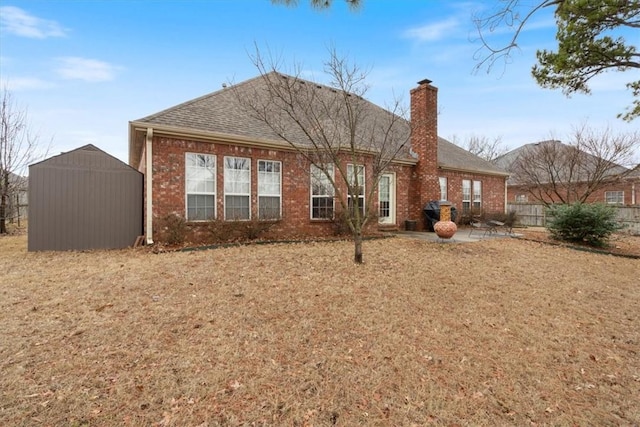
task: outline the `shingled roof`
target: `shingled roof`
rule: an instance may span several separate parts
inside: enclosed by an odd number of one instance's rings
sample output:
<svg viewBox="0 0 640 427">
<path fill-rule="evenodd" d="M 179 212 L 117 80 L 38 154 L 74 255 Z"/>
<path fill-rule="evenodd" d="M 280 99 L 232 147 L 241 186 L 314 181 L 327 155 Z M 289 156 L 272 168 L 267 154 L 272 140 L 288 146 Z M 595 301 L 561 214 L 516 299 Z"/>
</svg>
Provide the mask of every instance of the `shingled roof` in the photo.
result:
<svg viewBox="0 0 640 427">
<path fill-rule="evenodd" d="M 468 151 L 454 144 L 443 138 L 438 137 L 438 164 L 439 168 L 472 172 L 478 172 L 487 174 L 507 176 L 509 174 L 505 170 L 480 157 L 475 155 Z"/>
<path fill-rule="evenodd" d="M 337 95 L 338 91 L 334 88 L 294 77 L 276 73 L 270 73 L 265 76 L 260 76 L 194 99 L 137 120 L 130 122 L 131 129 L 151 127 L 155 129 L 169 130 L 183 134 L 207 135 L 211 137 L 224 137 L 241 138 L 246 140 L 290 147 L 290 144 L 277 135 L 266 123 L 248 112 L 247 107 L 239 100 L 244 96 L 258 97 L 262 96 L 267 97 L 265 78 L 295 79 L 297 83 L 311 86 L 319 90 L 322 95 L 328 97 Z M 438 144 L 438 162 L 440 167 L 466 171 L 476 171 L 490 174 L 507 175 L 506 171 L 439 137 Z M 363 122 L 364 134 L 374 126 L 387 122 L 392 113 L 364 99 L 356 97 L 365 112 Z M 397 120 L 395 128 L 399 140 L 408 136 L 410 132 L 410 123 L 406 120 L 395 116 Z M 135 139 L 130 147 L 130 162 L 135 165 L 139 159 L 141 141 Z M 397 159 L 416 164 L 417 160 L 411 153 L 407 143 L 407 149 L 400 152 Z M 297 130 L 295 126 L 290 126 L 293 138 L 301 144 L 305 143 L 305 135 Z M 362 139 L 367 139 L 363 134 Z"/>
</svg>

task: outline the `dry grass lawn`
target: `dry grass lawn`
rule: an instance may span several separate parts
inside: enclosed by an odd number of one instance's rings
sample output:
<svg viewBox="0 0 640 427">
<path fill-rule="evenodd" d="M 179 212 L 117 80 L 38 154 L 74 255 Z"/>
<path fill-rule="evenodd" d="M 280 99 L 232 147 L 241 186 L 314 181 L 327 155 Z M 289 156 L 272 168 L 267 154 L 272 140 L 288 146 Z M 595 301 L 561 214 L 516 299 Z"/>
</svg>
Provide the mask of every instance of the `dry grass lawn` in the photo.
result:
<svg viewBox="0 0 640 427">
<path fill-rule="evenodd" d="M 507 238 L 464 244 L 440 244 L 402 238 L 365 241 L 365 266 L 351 264 L 351 242 L 261 245 L 201 251 L 154 254 L 144 249 L 136 250 L 54 253 L 27 253 L 25 236 L 0 237 L 0 426 L 409 426 L 414 425 L 615 426 L 640 424 L 640 260 L 581 252 L 566 248 Z"/>
</svg>

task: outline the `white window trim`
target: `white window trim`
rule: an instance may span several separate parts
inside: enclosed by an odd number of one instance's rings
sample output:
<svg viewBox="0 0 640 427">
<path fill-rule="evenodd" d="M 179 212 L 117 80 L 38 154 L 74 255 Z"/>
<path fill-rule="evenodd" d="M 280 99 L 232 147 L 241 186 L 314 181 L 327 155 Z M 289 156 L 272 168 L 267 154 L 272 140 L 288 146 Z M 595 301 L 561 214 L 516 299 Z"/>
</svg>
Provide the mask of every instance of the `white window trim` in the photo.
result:
<svg viewBox="0 0 640 427">
<path fill-rule="evenodd" d="M 217 157 L 213 154 L 189 152 L 185 152 L 185 162 L 184 166 L 185 174 L 184 184 L 185 188 L 185 200 L 184 198 L 185 206 L 185 219 L 189 222 L 198 222 L 207 221 L 207 219 L 203 220 L 199 220 L 189 219 L 188 212 L 188 195 L 212 195 L 214 199 L 213 210 L 214 208 L 214 214 L 213 219 L 217 218 L 217 196 L 216 192 L 217 186 Z M 189 192 L 188 186 L 187 167 L 188 158 L 190 155 L 197 156 L 201 155 L 204 156 L 211 157 L 213 162 L 213 192 Z"/>
<path fill-rule="evenodd" d="M 366 193 L 366 169 L 365 165 L 359 164 L 355 164 L 347 163 L 347 174 L 349 181 L 349 185 L 352 186 L 355 184 L 355 170 L 361 168 L 361 179 L 362 180 L 358 179 L 358 183 L 362 188 L 362 192 L 359 198 L 363 200 L 360 206 L 359 206 L 363 213 L 365 213 L 366 199 L 365 197 Z M 348 204 L 351 197 L 350 191 L 348 195 L 347 194 Z M 357 174 L 360 175 L 360 173 Z"/>
<path fill-rule="evenodd" d="M 623 190 L 617 190 L 615 191 L 605 191 L 604 198 L 605 203 L 609 205 L 624 205 L 624 199 L 625 199 Z M 606 196 L 610 193 L 616 193 L 616 199 L 618 199 L 617 195 L 621 193 L 622 195 L 622 201 L 620 202 L 610 202 L 608 196 Z"/>
<path fill-rule="evenodd" d="M 335 216 L 335 189 L 331 186 L 331 194 L 313 194 L 313 190 L 314 168 L 318 171 L 319 176 L 328 181 L 322 169 L 312 164 L 310 166 L 310 185 L 309 192 L 310 196 L 309 203 L 309 216 L 311 220 L 318 221 L 325 221 L 333 219 L 333 216 Z M 313 198 L 327 198 L 331 197 L 333 206 L 332 211 L 333 213 L 332 218 L 313 218 Z M 331 169 L 331 178 L 335 181 L 335 166 L 332 164 L 326 166 L 326 169 Z M 329 181 L 329 186 L 331 185 Z"/>
<path fill-rule="evenodd" d="M 223 191 L 224 189 L 223 207 L 225 220 L 236 220 L 227 218 L 226 206 L 227 202 L 226 200 L 226 196 L 247 196 L 249 201 L 248 208 L 249 212 L 248 219 L 243 219 L 239 221 L 244 221 L 251 220 L 252 217 L 251 212 L 251 158 L 242 157 L 236 156 L 224 156 L 223 171 L 223 176 L 226 180 L 226 169 L 227 159 L 238 159 L 247 160 L 249 167 L 248 171 L 249 181 L 249 189 L 248 193 L 240 193 L 228 192 L 226 188 L 226 182 L 224 182 Z"/>
<path fill-rule="evenodd" d="M 472 203 L 472 181 L 467 179 L 463 179 L 462 182 L 461 187 L 462 207 L 464 211 L 464 206 L 465 202 L 469 204 L 469 210 L 471 210 L 473 206 Z M 465 183 L 468 183 L 468 188 L 469 190 L 468 195 L 468 199 L 465 199 Z"/>
<path fill-rule="evenodd" d="M 260 221 L 260 196 L 269 197 L 279 197 L 279 215 L 277 219 L 282 219 L 282 162 L 275 160 L 257 159 L 257 198 L 258 210 L 257 214 Z M 260 193 L 260 162 L 265 162 L 276 163 L 280 165 L 278 173 L 279 177 L 279 194 Z"/>
<path fill-rule="evenodd" d="M 482 181 L 480 180 L 473 180 L 472 185 L 472 208 L 475 209 L 482 209 L 483 205 L 482 200 Z M 475 206 L 477 202 L 479 206 Z"/>
<path fill-rule="evenodd" d="M 448 181 L 447 177 L 439 177 L 440 197 L 440 201 L 447 201 L 448 199 Z M 444 184 L 444 193 L 443 190 L 443 182 Z"/>
</svg>

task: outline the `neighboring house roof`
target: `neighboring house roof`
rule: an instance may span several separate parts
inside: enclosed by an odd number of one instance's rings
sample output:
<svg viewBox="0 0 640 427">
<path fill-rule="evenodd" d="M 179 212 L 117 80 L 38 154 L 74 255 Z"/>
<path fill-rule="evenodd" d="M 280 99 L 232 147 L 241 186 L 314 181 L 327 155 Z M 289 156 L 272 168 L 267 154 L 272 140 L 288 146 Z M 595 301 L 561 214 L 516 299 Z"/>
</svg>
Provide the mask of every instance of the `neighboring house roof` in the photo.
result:
<svg viewBox="0 0 640 427">
<path fill-rule="evenodd" d="M 245 139 L 248 144 L 252 141 L 280 145 L 285 149 L 291 145 L 282 139 L 263 121 L 248 113 L 246 108 L 239 99 L 241 96 L 264 97 L 262 101 L 266 106 L 269 95 L 263 77 L 259 76 L 254 78 L 180 104 L 129 123 L 131 129 L 148 127 L 171 131 L 180 134 L 192 134 L 213 137 L 239 137 Z M 482 172 L 490 174 L 507 175 L 504 170 L 439 137 L 438 144 L 438 162 L 441 167 L 451 169 Z M 368 140 L 364 135 L 376 134 L 372 130 L 381 124 L 388 123 L 392 113 L 356 95 L 349 95 L 356 97 L 365 112 L 361 132 L 363 141 Z M 320 96 L 333 97 L 340 93 L 337 89 L 289 76 L 272 72 L 266 75 L 267 78 L 295 79 L 301 84 L 312 85 L 319 90 Z M 394 128 L 397 133 L 397 140 L 407 139 L 411 130 L 409 121 L 393 115 L 397 121 Z M 140 157 L 142 140 L 133 136 L 133 143 L 130 147 L 130 164 L 138 164 Z M 291 129 L 292 135 L 287 137 L 303 145 L 308 138 L 294 125 L 288 125 L 287 132 Z M 408 142 L 406 148 L 400 151 L 396 159 L 415 164 L 418 160 L 412 154 Z"/>
<path fill-rule="evenodd" d="M 26 191 L 28 187 L 28 178 L 10 172 L 8 173 L 9 181 L 9 191 Z M 0 186 L 1 187 L 3 183 L 1 181 Z"/>
<path fill-rule="evenodd" d="M 527 144 L 510 151 L 494 160 L 495 165 L 507 171 L 514 172 L 514 166 L 520 157 L 546 144 L 556 144 L 558 149 L 569 148 L 572 147 L 557 140 L 547 140 L 538 142 Z M 610 168 L 606 171 L 605 176 L 609 176 L 612 177 L 628 173 L 629 169 L 619 165 L 612 163 Z M 516 185 L 517 176 L 513 175 L 507 180 L 508 185 Z M 588 159 L 598 159 L 594 156 L 587 153 L 581 153 Z M 572 181 L 576 182 L 580 181 L 580 177 L 574 175 Z M 586 165 L 592 164 L 592 162 L 583 162 Z M 544 175 L 547 171 L 540 171 Z"/>
<path fill-rule="evenodd" d="M 637 166 L 633 168 L 630 173 L 626 175 L 626 178 L 631 179 L 640 179 L 640 164 L 637 165 Z"/>
</svg>

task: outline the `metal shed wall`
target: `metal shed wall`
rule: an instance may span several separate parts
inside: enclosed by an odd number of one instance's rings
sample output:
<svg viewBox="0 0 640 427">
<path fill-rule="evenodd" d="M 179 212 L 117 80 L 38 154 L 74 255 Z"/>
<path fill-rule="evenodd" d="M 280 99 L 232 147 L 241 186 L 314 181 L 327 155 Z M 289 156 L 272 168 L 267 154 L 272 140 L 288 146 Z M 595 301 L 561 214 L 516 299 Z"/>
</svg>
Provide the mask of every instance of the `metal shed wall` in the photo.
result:
<svg viewBox="0 0 640 427">
<path fill-rule="evenodd" d="M 134 244 L 137 236 L 142 235 L 143 213 L 143 174 L 92 145 L 88 145 L 29 166 L 29 204 L 28 251 L 107 249 L 128 247 Z"/>
</svg>

